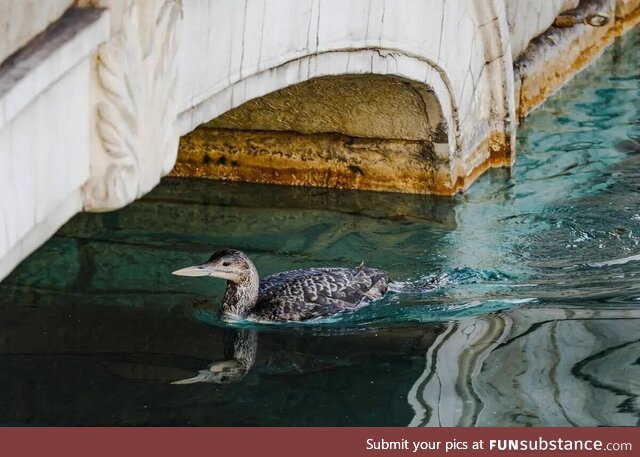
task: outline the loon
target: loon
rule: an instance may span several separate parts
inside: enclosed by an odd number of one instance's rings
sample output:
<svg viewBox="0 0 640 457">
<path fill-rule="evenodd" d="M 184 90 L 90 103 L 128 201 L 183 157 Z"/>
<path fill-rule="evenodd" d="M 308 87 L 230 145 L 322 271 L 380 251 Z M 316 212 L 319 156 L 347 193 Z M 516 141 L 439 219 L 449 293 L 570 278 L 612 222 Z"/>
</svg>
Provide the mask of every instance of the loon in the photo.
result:
<svg viewBox="0 0 640 457">
<path fill-rule="evenodd" d="M 268 276 L 260 280 L 256 267 L 244 252 L 233 249 L 217 250 L 205 263 L 173 271 L 174 275 L 195 277 L 209 276 L 228 280 L 221 310 L 223 318 L 242 319 L 267 322 L 288 321 L 302 321 L 324 317 L 355 310 L 382 296 L 388 290 L 390 281 L 388 273 L 382 270 L 366 267 L 362 264 L 355 268 L 313 268 L 287 271 Z"/>
</svg>

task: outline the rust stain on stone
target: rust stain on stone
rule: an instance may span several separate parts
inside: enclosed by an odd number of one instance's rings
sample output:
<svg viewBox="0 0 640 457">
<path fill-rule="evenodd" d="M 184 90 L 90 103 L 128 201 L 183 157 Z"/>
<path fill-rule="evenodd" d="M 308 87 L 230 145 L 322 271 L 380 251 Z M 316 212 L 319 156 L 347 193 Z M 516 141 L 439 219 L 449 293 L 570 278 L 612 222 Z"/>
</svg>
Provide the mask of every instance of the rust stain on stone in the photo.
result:
<svg viewBox="0 0 640 457">
<path fill-rule="evenodd" d="M 475 149 L 476 154 L 488 151 L 489 157 L 481 162 L 481 163 L 466 174 L 457 177 L 454 188 L 456 192 L 464 191 L 469 188 L 477 178 L 491 168 L 498 168 L 502 167 L 511 168 L 514 158 L 513 149 L 508 136 L 505 132 L 492 132 L 488 137 L 478 145 Z"/>
<path fill-rule="evenodd" d="M 425 141 L 355 138 L 339 134 L 302 134 L 295 132 L 253 131 L 229 129 L 200 128 L 181 138 L 179 159 L 171 175 L 179 177 L 198 177 L 223 180 L 278 184 L 284 185 L 341 188 L 423 194 L 452 195 L 467 188 L 478 176 L 491 167 L 511 166 L 512 160 L 511 148 L 506 133 L 496 131 L 475 148 L 480 155 L 488 153 L 489 159 L 483 161 L 466 175 L 457 177 L 455 183 L 451 182 L 450 162 L 436 158 L 431 143 Z"/>
<path fill-rule="evenodd" d="M 426 141 L 356 138 L 338 134 L 321 133 L 317 134 L 302 134 L 295 132 L 253 131 L 225 129 L 199 128 L 182 138 L 179 150 L 179 159 L 171 175 L 185 177 L 191 176 L 225 180 L 291 185 L 449 195 L 455 192 L 450 183 L 440 178 L 448 167 L 448 163 L 436 158 L 430 143 Z"/>
</svg>

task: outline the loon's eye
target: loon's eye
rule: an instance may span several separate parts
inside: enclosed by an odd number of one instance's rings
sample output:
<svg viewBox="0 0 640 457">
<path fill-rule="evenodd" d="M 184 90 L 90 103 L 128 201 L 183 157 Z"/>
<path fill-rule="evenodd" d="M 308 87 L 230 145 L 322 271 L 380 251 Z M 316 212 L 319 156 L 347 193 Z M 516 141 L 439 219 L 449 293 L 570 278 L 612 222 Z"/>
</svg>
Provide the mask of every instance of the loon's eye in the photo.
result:
<svg viewBox="0 0 640 457">
<path fill-rule="evenodd" d="M 226 261 L 222 263 L 222 266 L 228 266 L 231 264 L 227 261 Z"/>
</svg>

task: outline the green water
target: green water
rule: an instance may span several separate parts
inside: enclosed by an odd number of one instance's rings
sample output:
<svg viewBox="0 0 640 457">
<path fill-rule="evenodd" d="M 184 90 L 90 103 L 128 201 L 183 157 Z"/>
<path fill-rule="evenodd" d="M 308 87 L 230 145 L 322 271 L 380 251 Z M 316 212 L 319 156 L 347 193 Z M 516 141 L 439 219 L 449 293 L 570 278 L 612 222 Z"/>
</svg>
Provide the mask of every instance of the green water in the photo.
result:
<svg viewBox="0 0 640 457">
<path fill-rule="evenodd" d="M 640 32 L 636 28 L 520 125 L 514 171 L 494 170 L 482 177 L 468 192 L 453 199 L 377 193 L 364 193 L 169 179 L 143 199 L 116 213 L 78 215 L 0 284 L 0 424 L 43 425 L 640 425 L 640 66 Z M 351 266 L 362 262 L 387 270 L 413 293 L 395 293 L 354 314 L 305 325 L 225 325 L 216 317 L 224 285 L 215 279 L 172 277 L 170 271 L 205 260 L 211 252 L 226 245 L 248 251 L 262 275 L 309 266 Z M 225 358 L 223 333 L 258 333 L 255 361 L 242 378 L 228 384 L 171 385 Z M 440 289 L 420 293 L 420 286 L 436 276 L 445 284 Z"/>
</svg>

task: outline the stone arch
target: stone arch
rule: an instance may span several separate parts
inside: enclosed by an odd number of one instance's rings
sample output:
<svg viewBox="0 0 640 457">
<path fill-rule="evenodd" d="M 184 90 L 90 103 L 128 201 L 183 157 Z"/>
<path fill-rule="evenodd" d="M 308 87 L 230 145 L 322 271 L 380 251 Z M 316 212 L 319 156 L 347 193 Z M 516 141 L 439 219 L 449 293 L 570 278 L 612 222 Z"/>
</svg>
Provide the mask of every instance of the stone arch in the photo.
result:
<svg viewBox="0 0 640 457">
<path fill-rule="evenodd" d="M 174 176 L 204 176 L 234 180 L 420 193 L 452 194 L 458 189 L 452 172 L 460 138 L 456 102 L 443 70 L 427 60 L 391 49 L 361 49 L 327 52 L 305 56 L 241 78 L 179 116 L 179 131 L 184 134 L 201 125 L 183 138 Z"/>
</svg>

